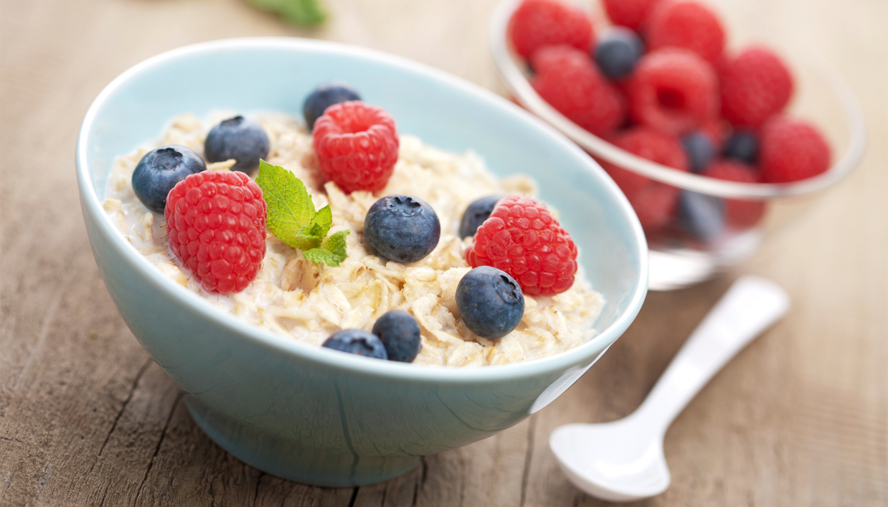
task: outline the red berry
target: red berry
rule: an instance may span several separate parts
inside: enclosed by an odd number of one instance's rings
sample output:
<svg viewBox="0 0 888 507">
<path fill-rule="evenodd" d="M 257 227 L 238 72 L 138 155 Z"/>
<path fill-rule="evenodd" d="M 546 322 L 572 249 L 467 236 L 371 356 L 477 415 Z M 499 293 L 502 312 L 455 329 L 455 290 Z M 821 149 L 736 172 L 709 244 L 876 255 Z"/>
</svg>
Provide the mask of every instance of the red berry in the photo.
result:
<svg viewBox="0 0 888 507">
<path fill-rule="evenodd" d="M 174 187 L 168 195 L 165 215 L 170 249 L 207 291 L 225 294 L 244 290 L 257 275 L 266 251 L 266 205 L 260 188 L 243 173 L 234 171 L 204 171 L 189 176 Z"/>
<path fill-rule="evenodd" d="M 723 51 L 725 40 L 725 33 L 717 15 L 705 5 L 692 1 L 669 1 L 661 3 L 651 12 L 646 29 L 646 39 L 648 47 L 651 51 L 666 47 L 680 47 L 694 52 L 710 63 L 715 63 Z"/>
<path fill-rule="evenodd" d="M 473 267 L 492 266 L 506 272 L 520 284 L 524 294 L 550 296 L 564 292 L 572 286 L 577 270 L 577 249 L 570 236 L 551 215 L 545 206 L 530 198 L 514 196 L 507 196 L 499 201 L 489 217 L 477 230 L 473 244 L 466 251 L 467 262 Z"/>
<path fill-rule="evenodd" d="M 357 101 L 349 101 L 330 106 L 316 122 L 312 134 L 314 147 L 321 175 L 326 179 L 335 183 L 347 194 L 360 189 L 375 192 L 382 190 L 386 185 L 394 169 L 398 156 L 399 141 L 394 120 L 387 112 L 380 108 Z"/>
<path fill-rule="evenodd" d="M 661 0 L 604 0 L 603 2 L 606 13 L 614 25 L 624 26 L 637 31 L 644 25 L 649 15 L 654 8 Z"/>
<path fill-rule="evenodd" d="M 722 115 L 735 126 L 758 128 L 771 116 L 781 111 L 789 101 L 793 90 L 793 79 L 783 61 L 775 54 L 766 48 L 752 47 L 743 51 L 735 58 L 727 61 L 719 70 L 719 75 L 721 87 Z"/>
<path fill-rule="evenodd" d="M 509 27 L 509 37 L 517 53 L 525 58 L 529 58 L 540 47 L 563 44 L 572 46 L 584 51 L 588 51 L 594 39 L 592 24 L 585 12 L 575 7 L 553 0 L 525 0 L 513 13 Z"/>
<path fill-rule="evenodd" d="M 625 115 L 625 104 L 619 91 L 602 75 L 586 52 L 567 46 L 553 46 L 539 49 L 532 58 L 531 62 L 536 72 L 531 84 L 540 96 L 553 107 L 579 126 L 596 135 L 602 136 L 608 134 L 621 124 Z"/>
<path fill-rule="evenodd" d="M 765 212 L 765 201 L 759 200 L 725 199 L 726 222 L 728 226 L 740 230 L 748 229 L 759 222 Z M 762 179 L 755 168 L 738 161 L 723 159 L 712 163 L 702 175 L 717 179 L 745 183 L 759 183 Z"/>
<path fill-rule="evenodd" d="M 602 166 L 624 193 L 636 212 L 642 225 L 646 231 L 651 232 L 667 224 L 673 216 L 680 192 L 677 188 L 655 181 L 629 170 L 601 161 Z M 633 154 L 680 171 L 688 171 L 688 162 L 686 154 L 678 138 L 646 127 L 637 127 L 616 136 L 611 140 L 613 144 Z"/>
<path fill-rule="evenodd" d="M 628 85 L 628 95 L 630 112 L 638 122 L 670 134 L 681 134 L 702 126 L 716 118 L 719 107 L 718 86 L 717 78 L 711 65 L 692 52 L 676 48 L 667 48 L 649 53 L 641 59 Z"/>
<path fill-rule="evenodd" d="M 720 118 L 714 117 L 702 124 L 699 129 L 708 137 L 713 144 L 717 153 L 721 151 L 724 141 L 728 136 L 730 125 Z"/>
<path fill-rule="evenodd" d="M 634 199 L 630 201 L 643 228 L 648 233 L 655 232 L 667 225 L 675 215 L 680 193 L 679 189 L 660 183 L 655 183 L 646 187 L 635 195 Z"/>
<path fill-rule="evenodd" d="M 807 122 L 782 116 L 775 116 L 762 127 L 759 161 L 761 168 L 763 181 L 767 183 L 780 183 L 797 181 L 813 177 L 829 170 L 831 154 L 829 145 L 816 127 Z"/>
</svg>

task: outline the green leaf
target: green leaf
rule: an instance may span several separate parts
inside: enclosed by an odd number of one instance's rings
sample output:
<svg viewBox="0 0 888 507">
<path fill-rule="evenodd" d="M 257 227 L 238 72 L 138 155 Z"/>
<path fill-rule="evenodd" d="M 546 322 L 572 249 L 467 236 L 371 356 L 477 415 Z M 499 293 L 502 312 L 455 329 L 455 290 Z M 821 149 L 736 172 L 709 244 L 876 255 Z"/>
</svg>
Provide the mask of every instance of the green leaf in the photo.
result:
<svg viewBox="0 0 888 507">
<path fill-rule="evenodd" d="M 344 260 L 346 253 L 347 242 L 346 240 L 351 231 L 347 229 L 336 232 L 324 241 L 323 246 L 324 249 L 338 255 L 342 255 Z"/>
<path fill-rule="evenodd" d="M 347 258 L 346 247 L 346 238 L 349 234 L 351 230 L 342 230 L 332 235 L 323 242 L 322 248 L 314 248 L 303 252 L 304 257 L 309 260 L 316 263 L 323 263 L 334 267 L 339 266 L 341 262 Z"/>
<path fill-rule="evenodd" d="M 319 236 L 311 234 L 310 226 L 304 226 L 288 244 L 293 247 L 301 250 L 305 250 L 320 247 L 324 236 Z"/>
<path fill-rule="evenodd" d="M 303 244 L 300 238 L 302 229 L 310 224 L 316 213 L 311 198 L 302 182 L 291 172 L 279 166 L 269 164 L 261 159 L 259 171 L 255 181 L 262 190 L 268 208 L 267 217 L 267 226 L 274 235 L 291 246 L 302 249 L 298 244 Z"/>
<path fill-rule="evenodd" d="M 325 237 L 329 231 L 332 225 L 332 212 L 330 206 L 328 204 L 316 213 L 311 220 L 310 225 L 311 234 L 320 238 Z"/>
<path fill-rule="evenodd" d="M 278 8 L 279 12 L 284 19 L 293 24 L 301 27 L 310 28 L 320 26 L 326 19 L 326 14 L 321 6 L 320 0 L 283 0 Z"/>
<path fill-rule="evenodd" d="M 326 264 L 337 268 L 345 258 L 344 256 L 340 256 L 321 248 L 314 248 L 309 250 L 304 251 L 303 254 L 306 259 L 317 264 Z"/>
<path fill-rule="evenodd" d="M 321 0 L 246 0 L 250 3 L 262 9 L 280 14 L 286 21 L 302 28 L 312 28 L 322 25 L 326 19 L 326 14 Z"/>
<path fill-rule="evenodd" d="M 248 0 L 248 2 L 262 9 L 277 12 L 282 6 L 284 0 Z"/>
<path fill-rule="evenodd" d="M 346 238 L 351 231 L 342 230 L 324 240 L 332 225 L 332 210 L 328 204 L 316 212 L 311 197 L 304 185 L 294 174 L 284 168 L 260 160 L 260 168 L 255 181 L 263 191 L 263 197 L 267 205 L 267 227 L 277 237 L 292 247 L 303 251 L 305 258 L 312 262 L 338 266 L 347 257 L 346 246 Z"/>
</svg>

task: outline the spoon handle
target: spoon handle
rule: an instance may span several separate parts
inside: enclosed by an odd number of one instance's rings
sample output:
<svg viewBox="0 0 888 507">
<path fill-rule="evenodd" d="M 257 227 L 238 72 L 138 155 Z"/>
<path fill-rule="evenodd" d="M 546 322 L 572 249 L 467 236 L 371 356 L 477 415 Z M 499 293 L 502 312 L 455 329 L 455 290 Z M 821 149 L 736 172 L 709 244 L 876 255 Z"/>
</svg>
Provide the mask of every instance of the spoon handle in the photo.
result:
<svg viewBox="0 0 888 507">
<path fill-rule="evenodd" d="M 771 281 L 756 276 L 746 276 L 737 280 L 697 327 L 634 415 L 646 420 L 659 422 L 663 432 L 688 403 L 711 378 L 738 352 L 762 332 L 784 315 L 789 307 L 789 297 L 783 289 Z"/>
</svg>

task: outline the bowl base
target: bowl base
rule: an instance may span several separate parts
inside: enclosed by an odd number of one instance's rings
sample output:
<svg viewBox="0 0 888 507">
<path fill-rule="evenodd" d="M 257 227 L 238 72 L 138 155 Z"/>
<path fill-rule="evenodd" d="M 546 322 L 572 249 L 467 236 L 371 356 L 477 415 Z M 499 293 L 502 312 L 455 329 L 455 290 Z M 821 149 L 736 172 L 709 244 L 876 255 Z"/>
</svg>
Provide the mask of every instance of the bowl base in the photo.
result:
<svg viewBox="0 0 888 507">
<path fill-rule="evenodd" d="M 209 409 L 192 395 L 185 395 L 184 402 L 195 423 L 218 445 L 241 461 L 268 474 L 305 484 L 328 487 L 351 487 L 368 485 L 389 480 L 413 470 L 420 464 L 421 457 L 409 456 L 359 457 L 350 453 L 341 455 L 303 446 L 292 440 L 259 432 Z"/>
</svg>

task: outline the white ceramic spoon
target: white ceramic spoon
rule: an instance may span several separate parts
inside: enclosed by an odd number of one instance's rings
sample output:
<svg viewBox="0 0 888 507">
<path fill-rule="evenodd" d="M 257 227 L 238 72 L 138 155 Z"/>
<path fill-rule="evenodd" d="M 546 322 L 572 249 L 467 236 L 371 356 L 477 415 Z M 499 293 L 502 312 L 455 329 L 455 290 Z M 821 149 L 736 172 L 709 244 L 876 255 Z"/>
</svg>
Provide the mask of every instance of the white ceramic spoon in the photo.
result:
<svg viewBox="0 0 888 507">
<path fill-rule="evenodd" d="M 632 501 L 663 493 L 670 485 L 670 475 L 663 453 L 663 441 L 666 431 L 673 420 L 708 381 L 743 347 L 782 316 L 789 308 L 789 297 L 782 288 L 763 278 L 747 276 L 737 280 L 692 334 L 639 408 L 625 419 L 601 424 L 569 424 L 557 428 L 550 437 L 550 446 L 566 475 L 578 488 L 591 495 L 610 501 Z"/>
</svg>

